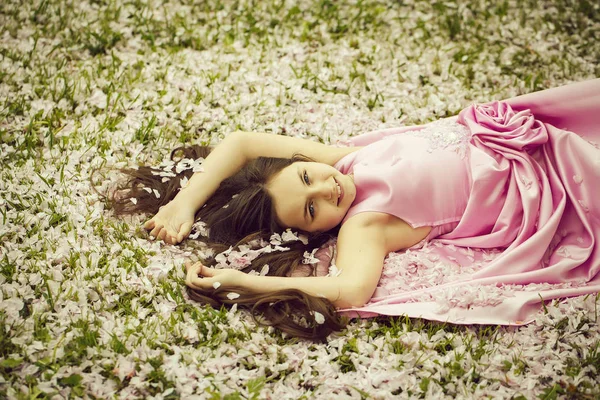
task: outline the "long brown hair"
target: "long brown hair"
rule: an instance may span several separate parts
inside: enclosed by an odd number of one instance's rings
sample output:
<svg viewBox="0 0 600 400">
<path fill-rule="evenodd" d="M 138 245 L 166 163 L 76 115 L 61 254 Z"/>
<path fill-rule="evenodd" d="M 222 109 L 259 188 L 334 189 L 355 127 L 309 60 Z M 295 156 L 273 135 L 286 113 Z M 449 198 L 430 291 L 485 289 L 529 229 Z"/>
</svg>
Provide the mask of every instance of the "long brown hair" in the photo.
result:
<svg viewBox="0 0 600 400">
<path fill-rule="evenodd" d="M 253 244 L 267 244 L 274 233 L 281 233 L 285 230 L 277 221 L 272 199 L 266 187 L 270 179 L 284 168 L 298 161 L 311 161 L 307 157 L 297 155 L 290 159 L 276 158 L 259 158 L 250 162 L 237 173 L 224 181 L 205 205 L 196 213 L 196 217 L 208 225 L 208 235 L 198 238 L 214 250 L 214 257 L 202 260 L 205 265 L 212 266 L 217 265 L 216 256 L 233 247 L 246 249 Z M 347 324 L 347 320 L 338 314 L 332 302 L 327 299 L 308 295 L 298 290 L 285 290 L 264 294 L 252 293 L 243 288 L 235 288 L 202 290 L 186 287 L 191 299 L 217 308 L 234 304 L 249 309 L 255 321 L 259 324 L 272 326 L 295 337 L 324 341 L 331 332 L 341 330 Z M 138 213 L 156 214 L 160 208 L 174 198 L 181 187 L 180 179 L 190 179 L 194 172 L 191 168 L 178 172 L 174 162 L 184 159 L 195 160 L 207 157 L 212 148 L 205 146 L 194 145 L 175 148 L 171 153 L 171 165 L 161 169 L 147 166 L 119 169 L 127 177 L 115 190 L 105 197 L 117 216 Z M 305 253 L 320 247 L 333 237 L 330 233 L 307 235 L 308 243 L 297 240 L 280 243 L 287 251 L 264 252 L 252 260 L 242 271 L 248 273 L 252 271 L 260 272 L 266 264 L 270 276 L 290 276 L 293 271 L 306 271 L 307 265 L 302 263 Z M 239 298 L 229 299 L 226 295 L 232 292 L 239 294 Z M 325 321 L 320 321 L 318 314 L 322 315 Z"/>
</svg>

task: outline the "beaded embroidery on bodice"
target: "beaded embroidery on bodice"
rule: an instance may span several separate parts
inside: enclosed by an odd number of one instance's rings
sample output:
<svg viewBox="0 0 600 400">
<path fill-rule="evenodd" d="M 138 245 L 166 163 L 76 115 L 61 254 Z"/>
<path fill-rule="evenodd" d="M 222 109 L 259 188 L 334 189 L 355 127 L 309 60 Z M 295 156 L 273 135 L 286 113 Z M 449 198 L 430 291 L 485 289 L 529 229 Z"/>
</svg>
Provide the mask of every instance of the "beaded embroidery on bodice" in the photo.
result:
<svg viewBox="0 0 600 400">
<path fill-rule="evenodd" d="M 430 123 L 420 130 L 409 131 L 404 134 L 425 138 L 429 141 L 429 147 L 428 152 L 431 153 L 437 149 L 443 149 L 455 151 L 459 155 L 461 159 L 465 158 L 471 134 L 467 127 L 458 123 L 454 120 L 448 119 L 443 119 Z"/>
</svg>

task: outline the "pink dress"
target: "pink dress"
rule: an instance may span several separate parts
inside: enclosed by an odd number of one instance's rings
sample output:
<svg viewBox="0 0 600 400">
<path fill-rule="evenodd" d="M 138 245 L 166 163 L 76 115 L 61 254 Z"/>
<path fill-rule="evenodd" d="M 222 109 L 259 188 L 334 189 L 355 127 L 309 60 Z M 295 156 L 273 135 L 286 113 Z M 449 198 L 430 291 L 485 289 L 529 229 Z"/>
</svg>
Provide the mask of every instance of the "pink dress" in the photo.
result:
<svg viewBox="0 0 600 400">
<path fill-rule="evenodd" d="M 404 315 L 454 323 L 520 325 L 531 321 L 542 305 L 541 301 L 600 292 L 600 98 L 600 78 L 488 104 L 469 106 L 457 116 L 422 126 L 397 128 L 371 132 L 351 139 L 350 144 L 366 147 L 343 158 L 335 165 L 342 173 L 354 173 L 357 196 L 346 217 L 369 211 L 385 212 L 399 217 L 414 227 L 433 226 L 432 231 L 424 241 L 408 250 L 390 254 L 385 261 L 381 279 L 371 301 L 363 307 L 339 311 L 350 316 Z"/>
</svg>

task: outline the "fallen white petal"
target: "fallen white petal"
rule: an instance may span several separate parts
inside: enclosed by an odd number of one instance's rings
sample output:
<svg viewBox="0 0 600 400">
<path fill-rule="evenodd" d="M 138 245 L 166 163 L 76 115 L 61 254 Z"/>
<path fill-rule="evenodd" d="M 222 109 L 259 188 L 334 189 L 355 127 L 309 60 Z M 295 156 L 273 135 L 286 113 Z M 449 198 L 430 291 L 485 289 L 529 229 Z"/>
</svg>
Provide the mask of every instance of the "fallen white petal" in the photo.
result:
<svg viewBox="0 0 600 400">
<path fill-rule="evenodd" d="M 188 178 L 187 177 L 184 177 L 180 180 L 180 184 L 181 188 L 184 188 L 188 186 L 189 182 Z"/>
<path fill-rule="evenodd" d="M 320 313 L 315 311 L 314 313 L 315 321 L 316 322 L 319 324 L 323 324 L 325 321 L 325 317 Z"/>
</svg>

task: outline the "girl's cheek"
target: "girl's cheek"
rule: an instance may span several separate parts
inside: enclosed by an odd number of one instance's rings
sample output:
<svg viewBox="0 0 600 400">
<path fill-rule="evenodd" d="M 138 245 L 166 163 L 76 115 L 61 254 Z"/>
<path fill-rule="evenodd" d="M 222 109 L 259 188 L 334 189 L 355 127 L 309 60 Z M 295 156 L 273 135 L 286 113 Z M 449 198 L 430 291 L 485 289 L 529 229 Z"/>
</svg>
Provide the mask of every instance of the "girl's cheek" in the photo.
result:
<svg viewBox="0 0 600 400">
<path fill-rule="evenodd" d="M 341 222 L 341 217 L 337 211 L 338 210 L 331 210 L 329 214 L 328 215 L 327 222 L 329 226 L 334 227 Z"/>
</svg>

